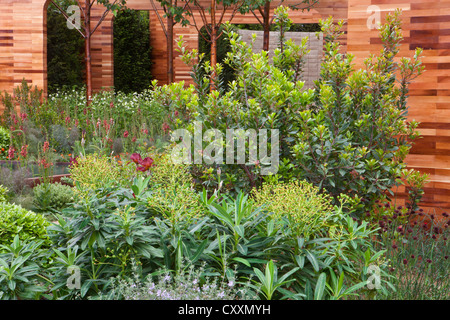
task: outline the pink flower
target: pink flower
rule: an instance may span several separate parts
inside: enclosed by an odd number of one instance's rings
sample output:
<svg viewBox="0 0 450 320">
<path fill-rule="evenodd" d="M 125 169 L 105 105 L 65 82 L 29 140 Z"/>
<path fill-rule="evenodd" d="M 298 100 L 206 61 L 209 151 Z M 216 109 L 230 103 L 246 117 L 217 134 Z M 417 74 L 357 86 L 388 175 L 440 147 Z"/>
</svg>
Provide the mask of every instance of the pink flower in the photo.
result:
<svg viewBox="0 0 450 320">
<path fill-rule="evenodd" d="M 129 136 L 129 132 L 127 131 L 125 131 L 123 135 L 125 139 L 126 138 Z"/>
<path fill-rule="evenodd" d="M 163 123 L 162 128 L 165 133 L 166 133 L 170 130 L 170 126 L 166 123 Z"/>
<path fill-rule="evenodd" d="M 14 147 L 12 146 L 10 146 L 8 152 L 8 159 L 10 159 L 10 160 L 14 158 L 15 154 L 15 150 L 16 151 Z"/>
<path fill-rule="evenodd" d="M 25 158 L 27 157 L 27 149 L 28 145 L 23 145 L 21 148 L 20 155 Z"/>
</svg>

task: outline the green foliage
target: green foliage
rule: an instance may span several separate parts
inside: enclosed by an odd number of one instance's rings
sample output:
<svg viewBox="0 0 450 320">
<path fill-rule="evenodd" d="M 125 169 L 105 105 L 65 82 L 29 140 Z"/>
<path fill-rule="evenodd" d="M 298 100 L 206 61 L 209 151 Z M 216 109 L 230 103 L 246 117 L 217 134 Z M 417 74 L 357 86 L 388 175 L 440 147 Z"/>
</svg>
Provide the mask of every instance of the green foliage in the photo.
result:
<svg viewBox="0 0 450 320">
<path fill-rule="evenodd" d="M 204 214 L 204 208 L 201 203 L 198 195 L 194 188 L 194 183 L 188 166 L 183 164 L 172 164 L 171 153 L 164 153 L 159 155 L 151 154 L 155 162 L 155 166 L 151 168 L 151 174 L 149 190 L 151 194 L 148 198 L 147 203 L 147 207 L 163 217 L 169 222 L 171 226 L 177 226 L 180 221 L 184 219 L 188 223 L 194 219 L 198 218 Z"/>
<path fill-rule="evenodd" d="M 47 258 L 46 253 L 48 249 L 43 245 L 43 241 L 20 241 L 17 234 L 9 245 L 2 245 L 0 252 L 0 291 L 2 300 L 33 299 L 39 299 L 48 288 L 50 280 L 40 273 L 44 273 L 47 262 Z"/>
<path fill-rule="evenodd" d="M 46 228 L 51 224 L 41 215 L 27 210 L 19 206 L 1 201 L 0 206 L 0 245 L 8 245 L 12 243 L 15 236 L 20 234 L 20 238 L 25 241 L 36 240 L 43 240 L 45 245 L 49 247 L 50 243 Z"/>
<path fill-rule="evenodd" d="M 0 126 L 0 160 L 6 160 L 8 156 L 8 151 L 10 143 L 10 133 L 8 129 Z"/>
<path fill-rule="evenodd" d="M 285 43 L 284 50 L 290 52 L 290 56 L 283 55 L 280 49 L 276 51 L 274 60 L 278 61 L 278 66 L 283 66 L 283 70 L 269 63 L 268 55 L 266 51 L 256 54 L 252 52 L 251 45 L 243 42 L 235 32 L 226 33 L 231 45 L 231 51 L 227 53 L 226 63 L 233 67 L 237 78 L 230 85 L 229 89 L 225 94 L 225 89 L 218 84 L 218 91 L 209 92 L 210 79 L 206 76 L 202 77 L 198 65 L 194 65 L 194 69 L 192 75 L 196 84 L 195 88 L 196 92 L 185 107 L 179 106 L 180 111 L 188 109 L 191 118 L 201 122 L 203 134 L 210 128 L 224 133 L 228 130 L 241 131 L 254 130 L 258 133 L 262 129 L 268 130 L 270 139 L 271 130 L 278 130 L 279 140 L 279 154 L 275 149 L 271 151 L 270 144 L 275 141 L 268 142 L 268 155 L 281 159 L 282 166 L 280 172 L 284 164 L 283 159 L 291 156 L 291 149 L 293 140 L 290 136 L 294 125 L 295 114 L 304 109 L 314 100 L 314 90 L 302 90 L 304 83 L 296 80 L 300 75 L 295 69 L 295 65 L 304 58 L 306 42 L 299 47 L 291 42 Z M 237 159 L 238 153 L 234 151 L 234 164 L 220 165 L 220 171 L 217 164 L 209 165 L 205 163 L 194 171 L 196 179 L 200 180 L 210 190 L 218 187 L 221 180 L 225 189 L 234 191 L 245 190 L 258 186 L 263 182 L 264 176 L 261 172 L 270 168 L 270 163 L 264 163 L 263 159 L 258 159 L 262 162 L 240 164 Z M 183 61 L 192 65 L 196 52 L 188 52 L 182 48 L 183 42 L 181 38 L 179 45 L 183 54 Z M 195 127 L 191 120 L 185 127 L 189 132 L 194 132 Z M 249 151 L 246 147 L 245 160 L 249 159 Z M 207 142 L 203 141 L 202 149 L 207 148 Z M 217 74 L 221 72 L 220 68 L 216 68 Z M 191 93 L 192 89 L 187 89 L 186 93 Z M 234 143 L 235 151 L 238 145 Z"/>
<path fill-rule="evenodd" d="M 287 183 L 275 183 L 277 184 L 264 183 L 261 188 L 252 190 L 252 195 L 257 206 L 261 206 L 266 210 L 273 213 L 271 217 L 278 220 L 284 219 L 288 221 L 289 227 L 296 234 L 307 238 L 311 235 L 317 236 L 322 231 L 324 227 L 328 225 L 327 221 L 333 208 L 331 204 L 331 199 L 325 194 L 320 194 L 318 188 L 305 181 L 294 181 Z"/>
<path fill-rule="evenodd" d="M 102 292 L 107 294 L 110 283 L 110 278 L 118 276 L 123 277 L 131 277 L 131 261 L 135 261 L 146 270 L 154 268 L 158 258 L 162 257 L 162 249 L 153 247 L 158 243 L 159 232 L 155 225 L 151 225 L 142 205 L 136 205 L 132 193 L 127 189 L 104 187 L 98 190 L 91 191 L 77 203 L 62 210 L 62 214 L 58 216 L 58 221 L 49 228 L 49 234 L 53 242 L 58 245 L 58 250 L 54 250 L 59 259 L 56 260 L 54 268 L 55 279 L 54 296 L 71 297 L 78 294 L 83 298 L 98 295 Z M 67 278 L 66 271 L 69 265 L 79 266 L 82 286 L 78 289 L 70 291 L 64 286 Z"/>
<path fill-rule="evenodd" d="M 340 45 L 337 40 L 341 33 L 342 22 L 334 25 L 331 18 L 321 22 L 325 41 L 325 57 L 321 71 L 321 78 L 316 84 L 316 93 L 313 106 L 298 113 L 293 129 L 295 133 L 295 144 L 292 149 L 298 174 L 323 190 L 327 190 L 335 199 L 341 193 L 351 195 L 357 204 L 361 199 L 363 205 L 368 206 L 372 205 L 374 200 L 390 192 L 405 165 L 404 160 L 411 147 L 411 141 L 418 137 L 416 121 L 407 122 L 406 117 L 408 108 L 406 103 L 409 83 L 423 71 L 419 57 L 421 50 L 417 49 L 413 59 L 403 59 L 398 64 L 394 59 L 399 50 L 401 35 L 399 12 L 387 16 L 387 22 L 381 28 L 381 38 L 383 42 L 383 49 L 378 57 L 372 56 L 366 60 L 366 70 L 353 70 L 352 63 L 353 55 L 340 53 Z"/>
<path fill-rule="evenodd" d="M 60 183 L 42 183 L 33 188 L 34 198 L 34 205 L 37 210 L 44 212 L 54 210 L 61 210 L 74 200 L 74 195 L 73 191 L 71 187 Z"/>
<path fill-rule="evenodd" d="M 71 166 L 69 169 L 73 183 L 76 187 L 76 192 L 85 192 L 88 190 L 94 190 L 108 186 L 124 186 L 130 183 L 129 179 L 135 171 L 135 167 L 133 163 L 120 164 L 113 158 L 97 154 L 89 154 L 84 157 L 77 158 L 77 163 Z"/>
<path fill-rule="evenodd" d="M 148 12 L 131 10 L 120 10 L 117 14 L 114 20 L 114 85 L 116 91 L 121 91 L 125 93 L 140 92 L 149 87 L 152 80 L 152 76 L 150 71 L 151 63 L 151 53 L 149 27 L 149 17 Z"/>
<path fill-rule="evenodd" d="M 8 199 L 8 192 L 9 192 L 8 188 L 7 188 L 2 185 L 0 185 L 0 203 L 6 202 Z"/>
<path fill-rule="evenodd" d="M 408 205 L 411 211 L 419 209 L 419 203 L 424 193 L 423 187 L 427 181 L 429 174 L 424 174 L 416 170 L 412 169 L 403 169 L 401 173 L 402 173 L 401 177 L 402 181 L 405 185 L 405 186 L 408 191 L 408 201 L 409 201 Z"/>
<path fill-rule="evenodd" d="M 274 293 L 282 286 L 294 280 L 295 279 L 286 280 L 288 277 L 299 269 L 298 267 L 291 270 L 287 273 L 283 275 L 279 280 L 278 277 L 278 270 L 272 259 L 269 263 L 267 263 L 264 274 L 258 269 L 254 268 L 254 271 L 260 283 L 260 286 L 255 288 L 262 292 L 263 296 L 268 300 L 272 299 Z"/>
</svg>

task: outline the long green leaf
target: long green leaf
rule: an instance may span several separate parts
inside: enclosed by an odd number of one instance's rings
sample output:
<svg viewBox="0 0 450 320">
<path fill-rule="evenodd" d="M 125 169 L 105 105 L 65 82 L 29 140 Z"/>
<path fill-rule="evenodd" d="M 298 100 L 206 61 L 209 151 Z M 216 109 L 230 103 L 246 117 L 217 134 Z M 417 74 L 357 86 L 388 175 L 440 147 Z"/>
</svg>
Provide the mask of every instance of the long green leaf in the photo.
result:
<svg viewBox="0 0 450 320">
<path fill-rule="evenodd" d="M 314 295 L 314 300 L 322 300 L 325 291 L 326 283 L 326 275 L 325 273 L 321 273 L 316 284 Z"/>
</svg>

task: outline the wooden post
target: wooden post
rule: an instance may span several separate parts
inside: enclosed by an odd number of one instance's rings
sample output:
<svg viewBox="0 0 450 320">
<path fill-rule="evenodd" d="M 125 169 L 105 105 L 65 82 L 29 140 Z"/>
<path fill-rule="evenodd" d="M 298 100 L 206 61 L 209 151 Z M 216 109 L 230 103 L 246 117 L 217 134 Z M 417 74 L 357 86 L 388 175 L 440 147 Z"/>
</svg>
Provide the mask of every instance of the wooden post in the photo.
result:
<svg viewBox="0 0 450 320">
<path fill-rule="evenodd" d="M 86 102 L 88 106 L 91 102 L 92 96 L 92 79 L 91 56 L 91 38 L 90 17 L 91 9 L 90 2 L 95 0 L 90 1 L 86 0 L 85 3 L 85 49 L 86 71 Z"/>
<path fill-rule="evenodd" d="M 270 30 L 270 1 L 266 1 L 265 6 L 264 4 L 263 19 L 263 50 L 267 51 L 269 50 Z"/>
<path fill-rule="evenodd" d="M 210 90 L 211 92 L 216 89 L 215 86 L 214 81 L 216 77 L 216 73 L 217 53 L 217 34 L 216 23 L 215 14 L 216 4 L 216 0 L 211 0 L 211 61 L 212 73 L 211 77 Z"/>
<path fill-rule="evenodd" d="M 173 68 L 173 43 L 174 23 L 174 19 L 172 14 L 168 14 L 167 19 L 167 66 L 168 84 L 170 84 L 174 82 Z M 173 0 L 170 1 L 170 6 L 172 6 L 172 2 Z"/>
</svg>

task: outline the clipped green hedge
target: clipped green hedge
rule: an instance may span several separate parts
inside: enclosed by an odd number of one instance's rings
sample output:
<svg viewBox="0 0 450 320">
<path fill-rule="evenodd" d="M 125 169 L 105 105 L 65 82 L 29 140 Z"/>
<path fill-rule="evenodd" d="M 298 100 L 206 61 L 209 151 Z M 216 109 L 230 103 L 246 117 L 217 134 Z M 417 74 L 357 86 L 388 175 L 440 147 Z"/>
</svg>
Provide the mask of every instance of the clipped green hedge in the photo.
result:
<svg viewBox="0 0 450 320">
<path fill-rule="evenodd" d="M 51 224 L 40 214 L 34 213 L 14 204 L 4 202 L 0 204 L 0 245 L 10 245 L 13 241 L 15 235 L 19 234 L 21 240 L 44 240 L 46 244 L 50 245 L 50 240 L 47 234 L 47 227 Z M 0 247 L 0 253 L 2 250 Z"/>
</svg>

